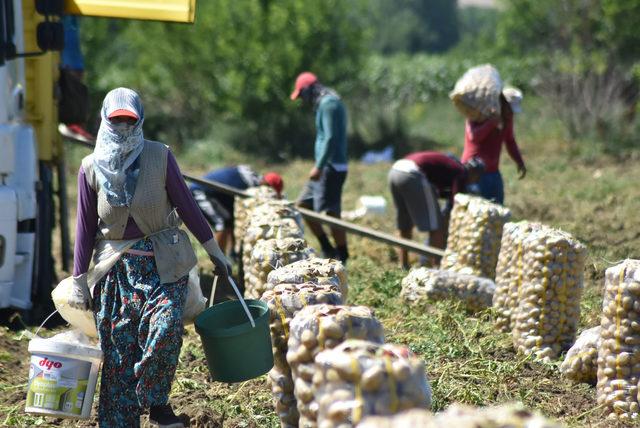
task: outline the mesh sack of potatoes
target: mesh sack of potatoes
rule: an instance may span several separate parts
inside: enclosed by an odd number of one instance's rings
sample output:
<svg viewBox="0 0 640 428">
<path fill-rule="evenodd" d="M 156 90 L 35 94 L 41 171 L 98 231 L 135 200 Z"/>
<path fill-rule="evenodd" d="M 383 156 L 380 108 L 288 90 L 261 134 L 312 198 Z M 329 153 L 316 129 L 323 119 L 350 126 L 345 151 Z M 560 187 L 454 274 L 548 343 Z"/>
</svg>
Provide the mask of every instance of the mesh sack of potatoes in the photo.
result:
<svg viewBox="0 0 640 428">
<path fill-rule="evenodd" d="M 347 275 L 345 267 L 340 261 L 332 259 L 325 259 L 317 257 L 298 261 L 277 269 L 269 273 L 267 280 L 269 284 L 291 283 L 296 284 L 308 282 L 319 283 L 338 283 L 344 301 L 347 301 L 348 286 Z"/>
<path fill-rule="evenodd" d="M 575 343 L 568 351 L 563 362 L 560 367 L 561 373 L 567 378 L 578 383 L 584 383 L 595 384 L 597 372 L 597 358 L 600 341 L 600 325 L 582 332 L 579 336 Z"/>
<path fill-rule="evenodd" d="M 287 265 L 294 262 L 312 257 L 315 253 L 307 244 L 306 240 L 299 238 L 285 238 L 283 239 L 277 239 L 261 240 L 257 242 L 253 248 L 249 264 L 245 268 L 245 293 L 248 297 L 259 299 L 268 288 L 273 288 L 267 282 L 268 274 L 273 270 L 279 267 Z"/>
<path fill-rule="evenodd" d="M 511 216 L 510 210 L 500 205 L 491 202 L 479 197 L 462 194 L 456 194 L 454 198 L 454 206 L 451 213 L 447 246 L 441 262 L 441 268 L 479 276 L 491 279 L 495 279 L 495 272 L 504 225 Z"/>
<path fill-rule="evenodd" d="M 286 359 L 287 354 L 290 323 L 294 315 L 306 306 L 318 304 L 339 305 L 343 302 L 337 284 L 330 283 L 326 284 L 303 283 L 301 284 L 278 284 L 271 290 L 267 290 L 260 299 L 268 304 L 270 316 L 270 330 L 272 341 L 272 349 L 274 357 L 274 366 L 268 378 L 271 385 L 274 399 L 274 406 L 283 427 L 290 426 L 297 426 L 299 417 L 294 393 L 290 367 Z"/>
<path fill-rule="evenodd" d="M 287 361 L 290 365 L 294 384 L 294 391 L 300 415 L 300 428 L 309 428 L 317 426 L 318 404 L 314 397 L 312 380 L 316 370 L 314 360 L 316 355 L 324 350 L 333 348 L 347 339 L 361 339 L 381 344 L 384 340 L 382 324 L 376 319 L 372 310 L 364 306 L 343 306 L 317 305 L 306 307 L 297 313 L 291 322 L 287 356 Z"/>
<path fill-rule="evenodd" d="M 517 351 L 526 354 L 532 354 L 537 358 L 548 361 L 553 359 L 573 345 L 580 316 L 580 303 L 583 287 L 583 275 L 586 253 L 586 248 L 569 234 L 555 229 L 545 227 L 530 234 L 523 242 L 523 278 L 518 297 L 518 306 L 512 316 L 513 329 L 512 333 L 514 345 Z"/>
<path fill-rule="evenodd" d="M 494 294 L 493 305 L 496 311 L 496 327 L 503 332 L 511 332 L 512 324 L 512 316 L 518 304 L 518 292 L 522 283 L 523 263 L 523 241 L 530 233 L 543 227 L 540 223 L 522 222 L 509 222 L 504 225 L 500 249 L 496 269 L 496 290 Z"/>
<path fill-rule="evenodd" d="M 322 352 L 316 357 L 316 373 L 313 378 L 313 390 L 319 403 L 318 428 L 341 428 L 354 427 L 365 417 L 375 415 L 391 415 L 413 408 L 429 408 L 431 404 L 431 390 L 425 372 L 424 363 L 410 352 L 407 347 L 395 345 L 383 345 L 361 340 L 348 340 L 333 349 Z"/>
<path fill-rule="evenodd" d="M 601 339 L 597 362 L 597 400 L 599 405 L 604 406 L 609 418 L 623 422 L 633 421 L 637 427 L 640 410 L 639 406 L 640 358 L 640 260 L 626 260 L 621 263 L 606 270 L 603 309 L 601 320 Z"/>
<path fill-rule="evenodd" d="M 453 404 L 444 411 L 436 414 L 420 409 L 413 409 L 389 416 L 371 416 L 364 419 L 356 428 L 471 428 L 560 428 L 564 425 L 545 418 L 524 408 L 521 404 L 508 404 L 490 407 L 478 408 L 457 404 Z"/>
<path fill-rule="evenodd" d="M 253 249 L 258 241 L 270 239 L 299 238 L 304 238 L 304 234 L 303 230 L 299 225 L 296 219 L 290 218 L 283 218 L 276 216 L 260 216 L 252 215 L 245 233 L 244 238 L 242 255 L 243 259 L 243 266 L 250 267 L 250 260 Z"/>
<path fill-rule="evenodd" d="M 394 415 L 380 416 L 369 416 L 364 418 L 357 426 L 357 428 L 396 428 L 400 427 L 413 428 L 430 428 L 434 427 L 433 422 L 434 418 L 434 414 L 427 410 L 415 408 L 401 412 Z"/>
<path fill-rule="evenodd" d="M 261 185 L 262 186 L 252 187 L 245 191 L 249 196 L 247 198 L 236 200 L 234 207 L 234 229 L 236 245 L 235 251 L 240 254 L 242 247 L 242 242 L 246 226 L 246 220 L 250 211 L 257 205 L 267 200 L 276 200 L 278 196 L 275 190 L 269 186 Z"/>
<path fill-rule="evenodd" d="M 402 281 L 401 297 L 406 301 L 412 304 L 421 304 L 429 300 L 440 300 L 449 299 L 461 301 L 469 311 L 477 311 L 491 307 L 495 286 L 494 282 L 488 279 L 456 272 L 422 267 L 412 270 Z"/>
<path fill-rule="evenodd" d="M 449 96 L 458 110 L 470 120 L 480 122 L 492 117 L 500 116 L 501 112 L 500 96 L 503 88 L 503 82 L 496 68 L 488 64 L 474 67 L 466 71 L 464 75 L 457 81 Z"/>
</svg>

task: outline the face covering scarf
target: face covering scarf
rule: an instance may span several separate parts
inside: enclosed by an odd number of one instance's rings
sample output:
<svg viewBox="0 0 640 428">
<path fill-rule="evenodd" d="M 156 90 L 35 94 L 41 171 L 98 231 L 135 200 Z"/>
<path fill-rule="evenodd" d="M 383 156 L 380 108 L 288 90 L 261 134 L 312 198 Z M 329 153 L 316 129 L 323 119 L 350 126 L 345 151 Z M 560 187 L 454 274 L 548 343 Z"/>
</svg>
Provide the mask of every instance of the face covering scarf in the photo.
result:
<svg viewBox="0 0 640 428">
<path fill-rule="evenodd" d="M 125 88 L 118 88 L 109 92 L 103 102 L 101 113 L 102 120 L 97 136 L 93 164 L 99 186 L 105 194 L 108 202 L 112 206 L 130 206 L 135 189 L 139 172 L 139 165 L 138 158 L 143 148 L 143 137 L 142 126 L 144 119 L 143 107 L 139 96 L 135 91 Z M 113 112 L 121 109 L 127 110 L 135 113 L 139 119 L 135 124 L 131 125 L 124 123 L 111 123 L 108 117 Z"/>
</svg>

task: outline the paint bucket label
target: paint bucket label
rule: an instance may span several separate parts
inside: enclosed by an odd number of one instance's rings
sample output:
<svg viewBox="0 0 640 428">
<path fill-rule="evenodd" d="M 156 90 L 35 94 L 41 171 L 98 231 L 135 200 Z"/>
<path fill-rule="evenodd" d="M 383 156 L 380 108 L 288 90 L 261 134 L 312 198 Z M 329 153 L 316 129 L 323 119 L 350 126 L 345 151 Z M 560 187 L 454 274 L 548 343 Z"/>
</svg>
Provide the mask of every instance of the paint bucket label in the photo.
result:
<svg viewBox="0 0 640 428">
<path fill-rule="evenodd" d="M 43 355 L 32 355 L 30 367 L 26 406 L 67 413 L 71 415 L 77 415 L 81 414 L 92 364 L 87 361 Z"/>
</svg>

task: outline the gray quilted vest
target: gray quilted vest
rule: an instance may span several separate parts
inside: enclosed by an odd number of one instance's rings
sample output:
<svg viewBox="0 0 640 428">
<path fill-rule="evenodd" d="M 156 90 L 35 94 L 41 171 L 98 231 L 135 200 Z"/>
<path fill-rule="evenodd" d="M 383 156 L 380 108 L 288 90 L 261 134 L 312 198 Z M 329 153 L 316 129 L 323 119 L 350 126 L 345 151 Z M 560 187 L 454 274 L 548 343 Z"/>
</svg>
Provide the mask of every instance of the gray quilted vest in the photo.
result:
<svg viewBox="0 0 640 428">
<path fill-rule="evenodd" d="M 196 265 L 197 260 L 186 231 L 179 229 L 181 221 L 170 202 L 165 186 L 168 148 L 163 144 L 146 140 L 139 159 L 140 170 L 133 198 L 130 207 L 114 207 L 109 204 L 105 194 L 100 189 L 94 171 L 92 154 L 83 159 L 82 165 L 87 181 L 97 194 L 97 208 L 99 220 L 97 239 L 122 240 L 129 216 L 133 218 L 142 233 L 150 238 L 153 244 L 155 259 L 161 283 L 171 283 L 188 274 L 189 270 Z"/>
</svg>

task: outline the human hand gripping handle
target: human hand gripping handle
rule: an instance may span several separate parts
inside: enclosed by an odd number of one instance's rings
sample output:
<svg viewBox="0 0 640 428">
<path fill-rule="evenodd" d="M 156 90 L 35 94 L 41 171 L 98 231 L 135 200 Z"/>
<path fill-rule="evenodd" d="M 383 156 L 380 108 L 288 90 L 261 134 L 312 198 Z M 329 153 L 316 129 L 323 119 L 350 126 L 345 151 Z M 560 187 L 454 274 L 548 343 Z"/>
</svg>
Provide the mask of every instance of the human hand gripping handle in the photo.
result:
<svg viewBox="0 0 640 428">
<path fill-rule="evenodd" d="M 87 280 L 87 272 L 78 276 L 74 276 L 71 291 L 67 301 L 68 305 L 73 308 L 85 311 L 92 309 L 92 299 Z"/>
<path fill-rule="evenodd" d="M 214 238 L 213 238 L 203 244 L 203 246 L 207 252 L 211 260 L 214 265 L 214 273 L 219 276 L 224 277 L 228 277 L 232 275 L 232 265 L 220 248 Z"/>
</svg>

